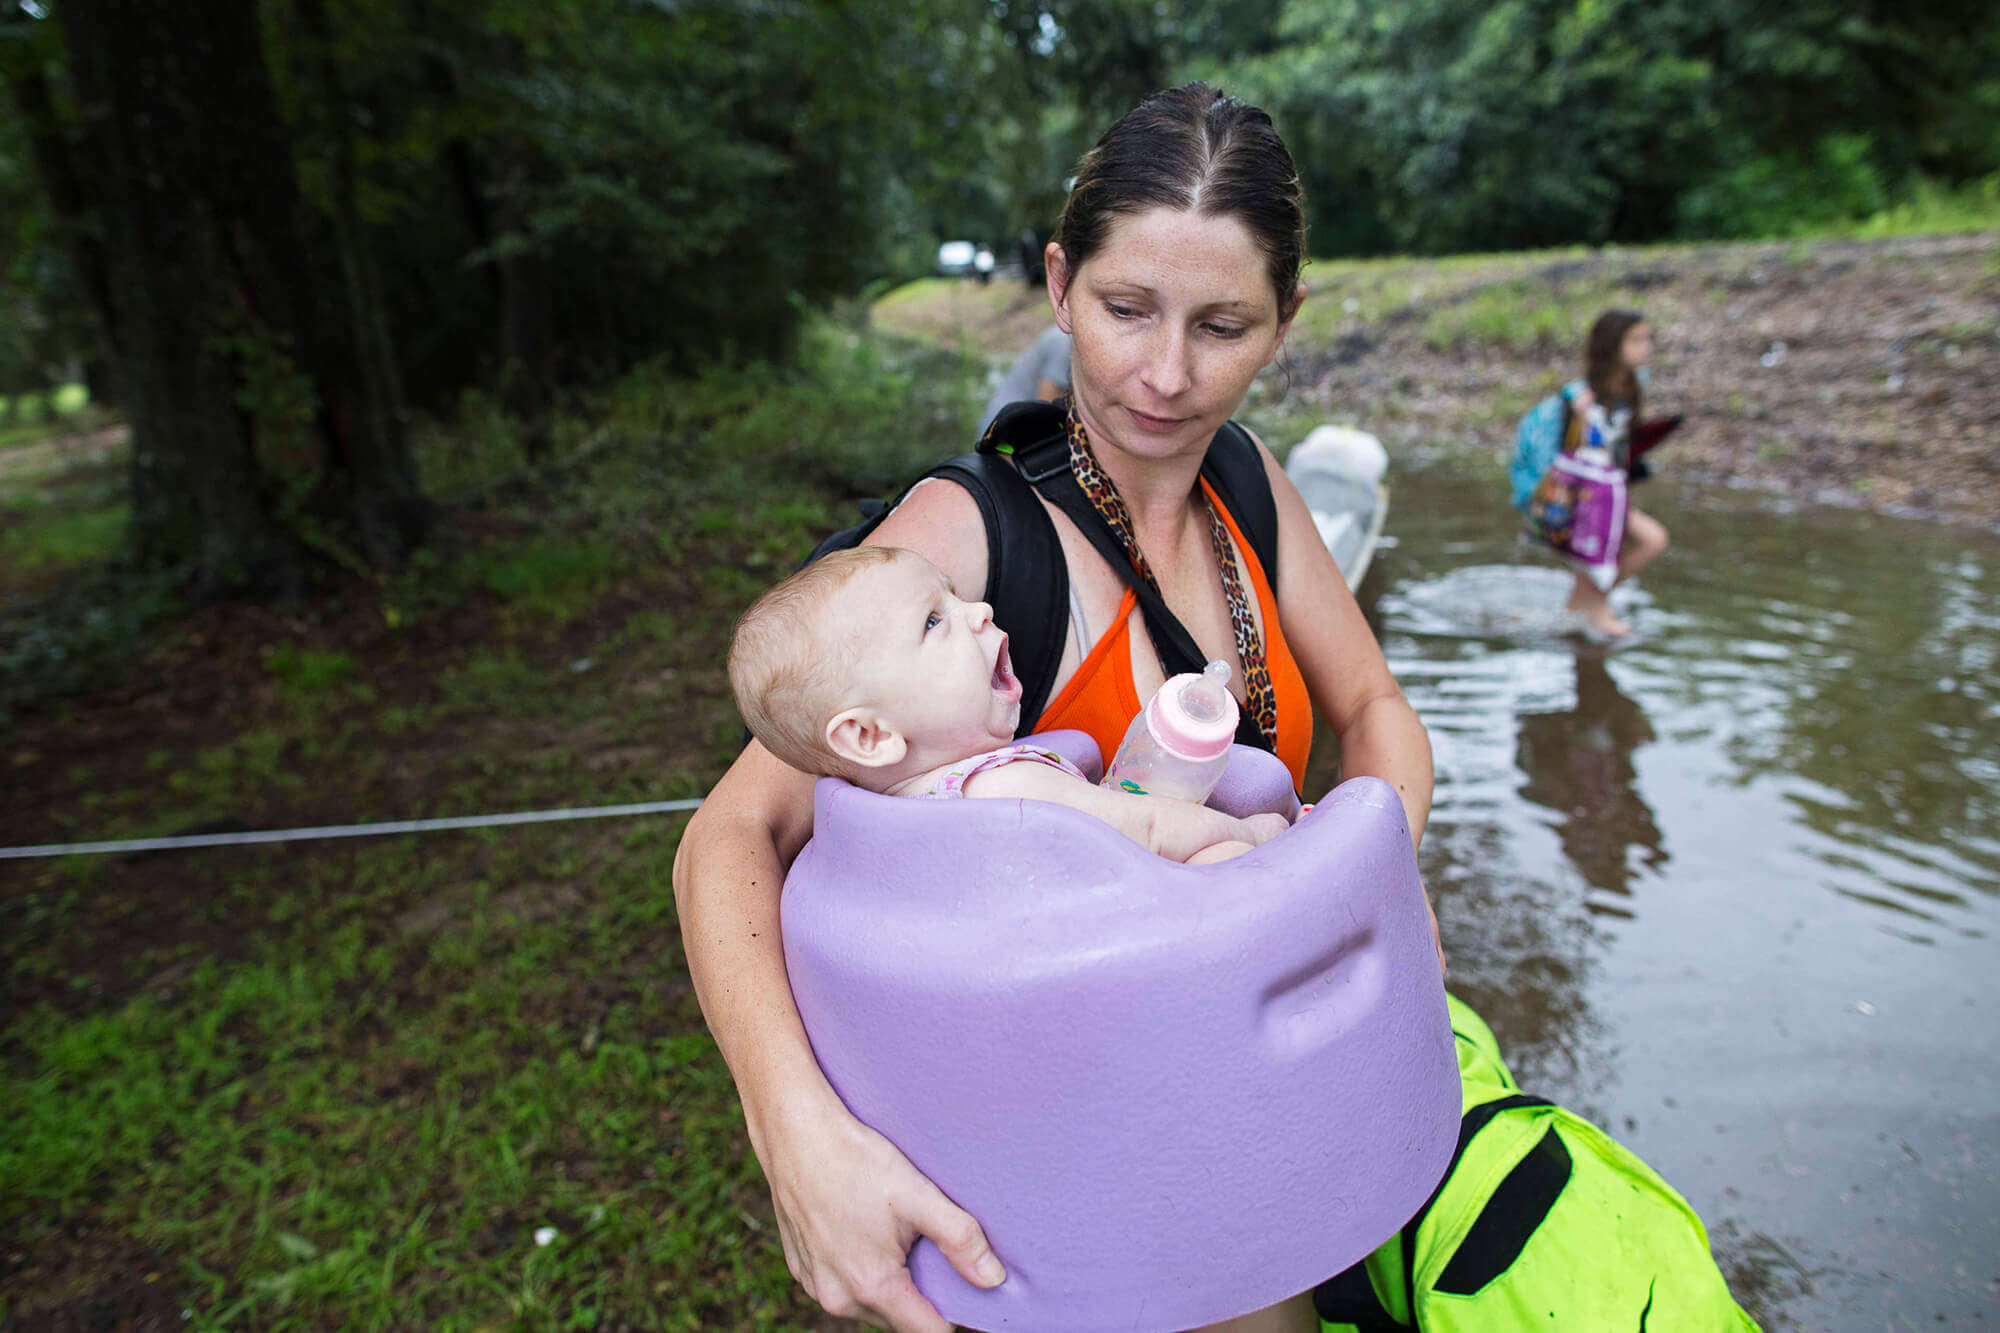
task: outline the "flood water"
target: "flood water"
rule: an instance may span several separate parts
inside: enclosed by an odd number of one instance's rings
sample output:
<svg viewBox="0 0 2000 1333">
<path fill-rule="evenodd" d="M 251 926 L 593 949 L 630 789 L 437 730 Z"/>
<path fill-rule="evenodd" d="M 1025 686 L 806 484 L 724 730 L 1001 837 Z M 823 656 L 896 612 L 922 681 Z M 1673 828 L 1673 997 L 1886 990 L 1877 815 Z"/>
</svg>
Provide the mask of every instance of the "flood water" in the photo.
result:
<svg viewBox="0 0 2000 1333">
<path fill-rule="evenodd" d="M 1768 1329 L 1874 1330 L 2000 1323 L 2000 670 L 2000 540 L 1987 533 L 1649 481 L 1634 500 L 1668 524 L 1675 547 L 1613 603 L 1641 634 L 1613 652 L 1554 632 L 1569 576 L 1515 541 L 1498 465 L 1397 459 L 1388 534 L 1362 593 L 1394 672 L 1431 731 L 1437 796 L 1420 859 L 1442 923 L 1453 987 L 1491 1021 L 1522 1084 L 1605 1125 L 1680 1188 L 1703 1218 L 1735 1292 Z M 1316 752 L 1311 789 L 1332 778 L 1330 756 Z"/>
</svg>

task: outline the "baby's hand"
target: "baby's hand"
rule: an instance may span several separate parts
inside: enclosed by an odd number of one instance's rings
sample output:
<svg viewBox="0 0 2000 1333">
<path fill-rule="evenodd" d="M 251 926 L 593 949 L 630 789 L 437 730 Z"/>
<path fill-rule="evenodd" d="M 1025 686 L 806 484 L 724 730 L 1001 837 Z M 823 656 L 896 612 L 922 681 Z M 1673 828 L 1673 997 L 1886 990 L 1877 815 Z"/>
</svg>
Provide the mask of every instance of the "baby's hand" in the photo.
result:
<svg viewBox="0 0 2000 1333">
<path fill-rule="evenodd" d="M 1242 820 L 1245 829 L 1244 840 L 1259 846 L 1291 828 L 1291 824 L 1283 816 L 1272 812 L 1250 816 Z"/>
</svg>

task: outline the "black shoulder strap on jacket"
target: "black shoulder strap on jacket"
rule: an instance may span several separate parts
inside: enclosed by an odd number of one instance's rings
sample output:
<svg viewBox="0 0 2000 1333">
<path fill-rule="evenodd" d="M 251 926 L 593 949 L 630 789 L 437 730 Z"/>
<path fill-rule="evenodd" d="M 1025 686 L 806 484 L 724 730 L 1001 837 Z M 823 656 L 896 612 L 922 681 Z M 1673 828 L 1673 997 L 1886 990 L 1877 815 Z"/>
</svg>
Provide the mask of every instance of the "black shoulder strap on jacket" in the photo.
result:
<svg viewBox="0 0 2000 1333">
<path fill-rule="evenodd" d="M 1411 1326 L 1393 1318 L 1375 1290 L 1365 1258 L 1313 1288 L 1312 1297 L 1316 1315 L 1325 1323 L 1353 1325 L 1360 1333 L 1407 1333 Z"/>
<path fill-rule="evenodd" d="M 1553 1126 L 1491 1193 L 1436 1283 L 1437 1291 L 1468 1295 L 1475 1293 L 1510 1266 L 1548 1213 L 1569 1176 L 1572 1162 Z M 1497 1116 L 1513 1109 L 1553 1105 L 1547 1099 L 1516 1093 L 1483 1103 L 1465 1112 L 1452 1159 L 1431 1196 L 1400 1231 L 1402 1274 L 1412 1323 L 1421 1326 L 1417 1291 L 1417 1236 L 1475 1136 Z M 1364 1333 L 1406 1333 L 1411 1326 L 1392 1317 L 1370 1280 L 1364 1259 L 1313 1289 L 1315 1311 L 1327 1322 L 1352 1324 Z"/>
<path fill-rule="evenodd" d="M 1449 1166 L 1431 1196 L 1403 1228 L 1401 1235 L 1405 1280 L 1410 1286 L 1410 1308 L 1416 1310 L 1416 1244 L 1418 1233 L 1475 1136 L 1501 1113 L 1518 1108 L 1554 1105 L 1545 1098 L 1517 1093 L 1480 1104 L 1467 1111 L 1462 1118 L 1460 1134 Z M 1525 1243 L 1527 1236 L 1538 1226 L 1555 1200 L 1550 1192 L 1538 1212 L 1496 1218 Z M 1532 1151 L 1509 1177 L 1527 1171 L 1532 1176 L 1556 1165 L 1545 1156 Z M 1474 1225 L 1475 1230 L 1486 1223 L 1487 1214 L 1494 1211 L 1492 1197 L 1483 1203 L 1480 1218 Z M 1555 1185 L 1557 1193 L 1568 1178 L 1569 1160 L 1565 1151 L 1560 1162 L 1562 1180 Z"/>
</svg>

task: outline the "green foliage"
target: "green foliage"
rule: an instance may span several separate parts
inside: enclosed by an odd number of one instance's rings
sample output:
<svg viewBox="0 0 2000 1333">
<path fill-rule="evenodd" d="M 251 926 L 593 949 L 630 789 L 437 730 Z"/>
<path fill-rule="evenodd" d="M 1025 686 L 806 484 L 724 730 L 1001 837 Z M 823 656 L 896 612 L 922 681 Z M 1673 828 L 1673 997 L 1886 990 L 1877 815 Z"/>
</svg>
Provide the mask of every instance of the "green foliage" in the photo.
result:
<svg viewBox="0 0 2000 1333">
<path fill-rule="evenodd" d="M 1530 277 L 1493 283 L 1477 288 L 1462 300 L 1437 305 L 1424 321 L 1424 341 L 1435 350 L 1445 350 L 1466 341 L 1492 345 L 1515 354 L 1537 348 L 1565 358 L 1581 345 L 1591 322 L 1615 297 L 1615 288 L 1602 281 L 1565 286 L 1553 285 L 1545 279 Z"/>
<path fill-rule="evenodd" d="M 1953 189 L 1926 178 L 1916 180 L 1904 198 L 1851 229 L 1858 235 L 1873 236 L 1990 230 L 2000 228 L 2000 171 Z"/>
<path fill-rule="evenodd" d="M 343 651 L 321 652 L 305 648 L 296 641 L 287 639 L 267 649 L 264 658 L 265 669 L 288 694 L 304 697 L 322 694 L 356 675 L 356 665 L 352 657 Z"/>
<path fill-rule="evenodd" d="M 45 515 L 31 513 L 26 521 L 0 529 L 0 559 L 21 573 L 40 573 L 56 569 L 104 562 L 115 553 L 122 538 L 127 517 L 127 507 L 119 503 L 107 508 L 83 510 L 54 509 Z"/>
<path fill-rule="evenodd" d="M 1777 236 L 1808 233 L 1838 222 L 1851 222 L 1880 214 L 1888 203 L 1887 191 L 1873 160 L 1871 139 L 1860 134 L 1831 134 L 1822 138 L 1808 155 L 1754 156 L 1684 194 L 1678 204 L 1679 225 L 1686 234 L 1705 236 Z"/>
<path fill-rule="evenodd" d="M 493 593 L 527 613 L 560 620 L 578 613 L 623 570 L 624 559 L 617 550 L 598 544 L 558 539 L 538 542 L 508 555 L 487 570 L 484 583 Z"/>
<path fill-rule="evenodd" d="M 983 156 L 999 80 L 998 33 L 975 0 L 934 0 L 891 21 L 831 0 L 776 0 L 753 6 L 627 4 L 612 0 L 557 6 L 478 0 L 417 11 L 357 11 L 337 17 L 336 52 L 343 81 L 357 103 L 383 109 L 361 128 L 362 210 L 388 273 L 410 275 L 391 298 L 417 335 L 404 350 L 407 380 L 435 404 L 430 384 L 500 324 L 517 281 L 541 290 L 548 345 L 562 347 L 561 382 L 581 384 L 660 356 L 675 366 L 787 351 L 800 304 L 854 291 L 896 263 L 926 263 L 946 217 L 965 219 L 967 190 L 987 195 L 973 210 L 997 225 L 1006 207 L 983 182 Z M 272 37 L 280 83 L 307 131 L 307 195 L 331 210 L 336 186 L 318 147 L 335 132 L 301 74 L 313 48 L 310 35 L 282 22 Z M 489 388 L 518 373 L 546 374 L 552 367 L 490 361 Z"/>
<path fill-rule="evenodd" d="M 1978 177 L 2000 168 L 2000 138 L 1978 110 L 2000 106 L 2000 22 L 1991 8 L 1957 4 L 1858 18 L 1849 6 L 1824 3 L 1769 8 L 1717 0 L 1660 5 L 1633 0 L 1429 0 L 1389 7 L 1358 0 L 1290 0 L 1270 49 L 1219 69 L 1226 82 L 1272 110 L 1301 164 L 1320 254 L 1395 249 L 1422 253 L 1658 238 L 1674 231 L 1705 235 L 1773 234 L 1867 217 L 1886 207 L 1913 173 L 1943 168 L 1951 181 Z"/>
<path fill-rule="evenodd" d="M 10 394 L 0 393 L 0 447 L 40 440 L 59 431 L 76 429 L 86 421 L 90 400 L 88 388 L 82 384 L 67 383 L 50 390 Z"/>
<path fill-rule="evenodd" d="M 85 566 L 58 579 L 45 595 L 8 608 L 0 618 L 0 734 L 9 726 L 13 704 L 73 693 L 115 676 L 151 645 L 150 635 L 162 620 L 184 609 L 183 597 L 173 578 Z"/>
<path fill-rule="evenodd" d="M 212 354 L 235 370 L 235 404 L 254 425 L 252 433 L 270 475 L 283 480 L 288 494 L 281 508 L 294 512 L 302 505 L 318 474 L 314 420 L 317 407 L 314 382 L 300 367 L 288 340 L 251 322 L 241 311 L 226 311 L 219 321 L 220 329 L 207 340 Z"/>
</svg>

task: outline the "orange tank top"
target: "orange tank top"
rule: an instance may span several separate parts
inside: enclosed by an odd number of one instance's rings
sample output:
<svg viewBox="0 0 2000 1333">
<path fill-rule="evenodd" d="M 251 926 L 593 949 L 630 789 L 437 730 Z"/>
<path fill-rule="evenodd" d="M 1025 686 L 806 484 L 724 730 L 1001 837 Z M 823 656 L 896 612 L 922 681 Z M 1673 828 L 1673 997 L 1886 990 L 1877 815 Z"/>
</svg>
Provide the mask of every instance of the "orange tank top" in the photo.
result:
<svg viewBox="0 0 2000 1333">
<path fill-rule="evenodd" d="M 1077 729 L 1092 736 L 1107 762 L 1142 706 L 1133 681 L 1130 626 L 1137 596 L 1128 588 L 1121 600 L 1113 625 L 1093 646 L 1082 664 L 1035 724 L 1038 731 Z M 1275 594 L 1252 548 L 1205 479 L 1201 486 L 1223 521 L 1242 558 L 1261 611 L 1264 646 L 1277 708 L 1277 756 L 1290 769 L 1295 789 L 1301 789 L 1312 738 L 1312 709 L 1305 682 L 1281 630 Z"/>
</svg>

